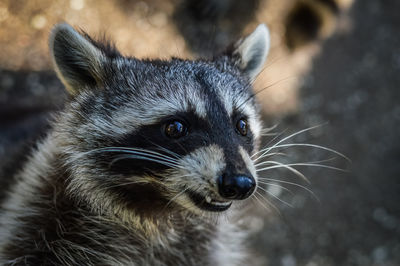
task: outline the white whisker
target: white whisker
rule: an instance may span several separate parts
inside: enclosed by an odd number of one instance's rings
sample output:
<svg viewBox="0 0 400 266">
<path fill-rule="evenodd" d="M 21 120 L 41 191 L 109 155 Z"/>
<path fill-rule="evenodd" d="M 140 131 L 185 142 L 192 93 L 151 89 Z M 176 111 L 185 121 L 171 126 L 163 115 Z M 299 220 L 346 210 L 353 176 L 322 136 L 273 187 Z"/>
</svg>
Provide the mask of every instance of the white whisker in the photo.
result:
<svg viewBox="0 0 400 266">
<path fill-rule="evenodd" d="M 320 124 L 322 125 L 319 125 L 307 128 L 296 132 L 280 140 L 273 145 L 271 146 L 260 150 L 258 153 L 267 153 L 272 149 L 281 143 L 287 140 L 305 132 L 309 131 L 322 126 L 324 124 Z M 258 159 L 257 157 L 256 162 Z"/>
<path fill-rule="evenodd" d="M 268 128 L 263 128 L 261 131 L 261 136 L 274 136 L 278 134 L 279 133 L 273 133 L 269 132 L 275 129 L 276 127 L 277 129 L 278 124 L 276 124 Z"/>
<path fill-rule="evenodd" d="M 259 172 L 268 170 L 278 168 L 285 168 L 287 169 L 304 180 L 308 183 L 310 183 L 310 182 L 306 176 L 296 169 L 290 166 L 293 164 L 284 164 L 279 162 L 273 161 L 265 161 L 275 165 L 273 166 L 265 167 L 260 169 L 256 169 L 256 172 Z"/>
<path fill-rule="evenodd" d="M 320 149 L 331 152 L 345 159 L 349 162 L 351 162 L 351 161 L 348 157 L 341 153 L 333 149 L 318 145 L 309 143 L 292 143 L 290 144 L 285 144 L 277 145 L 270 147 L 270 150 L 278 148 L 285 148 L 298 146 L 302 146 L 315 148 Z"/>
<path fill-rule="evenodd" d="M 256 197 L 256 194 L 262 198 L 260 199 L 263 199 L 266 203 L 274 208 L 277 212 L 277 213 L 281 215 L 281 213 L 279 209 L 271 202 L 260 193 L 257 191 L 256 190 L 254 195 L 260 202 L 261 204 L 261 200 L 258 199 L 258 197 Z"/>
<path fill-rule="evenodd" d="M 261 158 L 266 158 L 274 156 L 279 156 L 277 155 L 283 156 L 287 156 L 287 155 L 286 153 L 278 152 L 272 152 L 274 153 L 269 153 L 262 156 L 264 157 L 261 157 L 257 158 L 257 160 Z M 254 164 L 256 165 L 260 164 L 259 162 L 258 164 Z"/>
<path fill-rule="evenodd" d="M 193 188 L 196 185 L 193 185 L 189 186 L 182 190 L 169 200 L 165 206 L 165 208 L 169 206 L 169 204 L 170 204 L 177 198 L 182 195 L 189 189 Z"/>
<path fill-rule="evenodd" d="M 128 159 L 134 159 L 150 161 L 157 163 L 162 164 L 169 167 L 177 169 L 178 168 L 183 168 L 177 164 L 167 162 L 163 161 L 153 158 L 149 158 L 144 156 L 138 155 L 133 155 L 129 154 L 127 155 L 123 155 L 116 158 L 109 163 L 109 169 L 115 163 L 121 160 Z"/>
<path fill-rule="evenodd" d="M 169 156 L 156 152 L 150 150 L 140 149 L 104 149 L 103 152 L 114 152 L 119 153 L 132 154 L 145 155 L 160 159 L 161 159 L 172 162 L 178 162 L 178 160 Z"/>
<path fill-rule="evenodd" d="M 274 141 L 287 131 L 287 129 L 284 130 L 280 133 L 278 134 L 268 142 L 265 146 L 267 146 L 267 148 L 260 149 L 260 150 L 250 156 L 250 158 L 252 158 L 257 155 L 264 152 L 273 141 Z M 259 159 L 257 158 L 253 161 L 257 161 Z"/>
<path fill-rule="evenodd" d="M 173 156 L 177 159 L 180 159 L 182 156 L 164 147 L 163 147 L 160 145 L 154 143 L 152 143 L 156 146 L 162 151 L 163 151 Z"/>
<path fill-rule="evenodd" d="M 271 182 L 266 182 L 258 181 L 259 183 L 264 184 L 270 186 L 279 187 L 279 188 L 289 192 L 292 196 L 293 195 L 295 194 L 289 189 L 285 187 L 278 184 L 270 183 Z"/>
<path fill-rule="evenodd" d="M 335 157 L 331 158 L 322 160 L 315 161 L 303 162 L 301 163 L 308 163 L 315 164 L 328 162 L 332 161 L 336 159 Z M 255 166 L 256 168 L 262 165 L 271 164 L 269 161 L 265 161 L 255 164 Z"/>
<path fill-rule="evenodd" d="M 260 186 L 259 187 L 259 188 L 267 193 L 279 201 L 288 206 L 292 208 L 293 208 L 293 206 L 285 201 L 281 199 L 269 191 L 265 189 Z"/>
<path fill-rule="evenodd" d="M 123 183 L 117 184 L 115 185 L 105 186 L 98 190 L 101 191 L 106 190 L 108 189 L 117 187 L 130 185 L 142 183 L 145 184 L 149 182 L 146 180 L 137 180 L 139 181 L 134 181 Z"/>
<path fill-rule="evenodd" d="M 253 194 L 252 198 L 256 199 L 259 204 L 265 209 L 269 212 L 270 210 L 270 208 L 269 208 L 265 205 L 264 204 L 256 195 L 257 194 Z"/>
<path fill-rule="evenodd" d="M 87 154 L 98 152 L 102 152 L 131 153 L 139 154 L 143 155 L 145 154 L 149 156 L 155 157 L 155 158 L 167 160 L 171 162 L 178 162 L 178 160 L 167 155 L 151 150 L 140 148 L 119 147 L 106 147 L 97 149 L 95 149 L 81 154 Z"/>
<path fill-rule="evenodd" d="M 305 190 L 311 194 L 318 202 L 319 200 L 319 199 L 315 194 L 314 192 L 313 192 L 308 188 L 302 185 L 295 183 L 287 181 L 281 180 L 270 178 L 262 177 L 258 177 L 258 182 L 261 183 L 266 183 L 260 180 L 264 180 L 272 181 L 276 182 L 286 184 L 294 186 L 299 187 Z"/>
<path fill-rule="evenodd" d="M 325 168 L 338 171 L 344 172 L 348 172 L 347 170 L 339 168 L 332 166 L 320 164 L 312 163 L 299 163 L 285 164 L 275 163 L 272 161 L 267 161 L 264 163 L 269 163 L 280 164 L 259 169 L 256 169 L 257 172 L 262 171 L 264 171 L 277 168 L 286 168 L 292 171 L 295 170 L 296 170 L 296 173 L 300 173 L 297 169 L 291 167 L 294 166 L 303 166 L 316 167 Z M 306 177 L 302 174 L 301 175 L 302 177 Z M 309 181 L 308 180 L 307 177 L 305 180 Z"/>
</svg>

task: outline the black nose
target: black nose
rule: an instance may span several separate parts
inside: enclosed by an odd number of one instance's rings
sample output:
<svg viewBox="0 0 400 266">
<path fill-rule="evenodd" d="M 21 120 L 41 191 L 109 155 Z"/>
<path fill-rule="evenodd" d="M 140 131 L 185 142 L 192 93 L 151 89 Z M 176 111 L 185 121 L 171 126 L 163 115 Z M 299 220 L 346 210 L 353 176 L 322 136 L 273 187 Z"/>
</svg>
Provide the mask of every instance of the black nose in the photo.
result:
<svg viewBox="0 0 400 266">
<path fill-rule="evenodd" d="M 233 176 L 221 175 L 218 180 L 218 184 L 219 194 L 223 197 L 229 199 L 235 199 L 240 200 L 249 197 L 255 188 L 255 180 L 251 177 L 243 175 L 239 175 Z"/>
</svg>

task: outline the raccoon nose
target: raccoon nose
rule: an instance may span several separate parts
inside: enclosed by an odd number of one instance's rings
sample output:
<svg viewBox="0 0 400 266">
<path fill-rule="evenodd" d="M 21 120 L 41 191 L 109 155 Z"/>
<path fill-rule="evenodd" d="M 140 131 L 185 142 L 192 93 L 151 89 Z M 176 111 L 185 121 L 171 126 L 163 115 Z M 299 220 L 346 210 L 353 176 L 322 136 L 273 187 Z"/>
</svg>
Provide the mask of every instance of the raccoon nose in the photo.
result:
<svg viewBox="0 0 400 266">
<path fill-rule="evenodd" d="M 241 200 L 249 197 L 254 190 L 256 185 L 254 178 L 243 175 L 227 176 L 229 175 L 223 175 L 218 178 L 218 186 L 219 194 L 223 197 L 228 199 L 232 199 Z"/>
</svg>

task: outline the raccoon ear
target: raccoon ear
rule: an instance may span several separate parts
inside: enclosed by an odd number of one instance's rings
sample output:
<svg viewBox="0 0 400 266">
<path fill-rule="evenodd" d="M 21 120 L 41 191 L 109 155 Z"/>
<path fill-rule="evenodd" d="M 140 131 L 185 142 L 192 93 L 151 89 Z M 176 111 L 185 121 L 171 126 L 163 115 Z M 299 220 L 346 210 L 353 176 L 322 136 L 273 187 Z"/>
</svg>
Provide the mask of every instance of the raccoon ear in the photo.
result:
<svg viewBox="0 0 400 266">
<path fill-rule="evenodd" d="M 269 51 L 270 45 L 270 37 L 268 27 L 264 24 L 260 24 L 251 34 L 235 43 L 233 47 L 230 52 L 231 60 L 233 60 L 235 65 L 239 67 L 242 71 L 250 80 L 254 80 L 255 78 L 260 72 L 264 64 Z"/>
<path fill-rule="evenodd" d="M 80 34 L 73 28 L 69 24 L 63 23 L 55 26 L 52 31 L 49 41 L 49 45 L 52 59 L 58 76 L 71 94 L 77 94 L 80 89 L 86 86 L 98 84 L 103 78 L 104 66 L 106 61 L 106 57 L 101 50 L 97 47 L 89 40 Z"/>
</svg>

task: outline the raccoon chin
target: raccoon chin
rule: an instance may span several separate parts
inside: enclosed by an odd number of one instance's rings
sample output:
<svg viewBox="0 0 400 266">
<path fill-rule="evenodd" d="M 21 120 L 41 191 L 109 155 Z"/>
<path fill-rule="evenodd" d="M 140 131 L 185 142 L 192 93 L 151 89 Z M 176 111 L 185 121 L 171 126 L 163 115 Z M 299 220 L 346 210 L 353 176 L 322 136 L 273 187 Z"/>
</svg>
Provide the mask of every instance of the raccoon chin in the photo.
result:
<svg viewBox="0 0 400 266">
<path fill-rule="evenodd" d="M 221 201 L 214 199 L 213 199 L 209 196 L 204 196 L 198 193 L 191 191 L 190 191 L 186 193 L 190 199 L 195 205 L 196 206 L 202 210 L 206 211 L 215 212 L 220 212 L 228 210 L 231 206 L 232 205 L 232 201 Z"/>
</svg>

